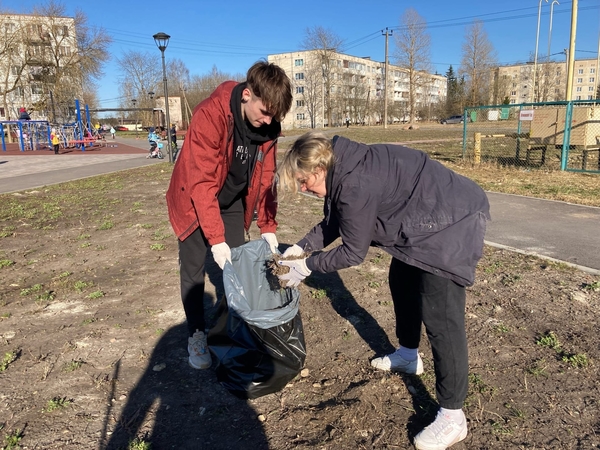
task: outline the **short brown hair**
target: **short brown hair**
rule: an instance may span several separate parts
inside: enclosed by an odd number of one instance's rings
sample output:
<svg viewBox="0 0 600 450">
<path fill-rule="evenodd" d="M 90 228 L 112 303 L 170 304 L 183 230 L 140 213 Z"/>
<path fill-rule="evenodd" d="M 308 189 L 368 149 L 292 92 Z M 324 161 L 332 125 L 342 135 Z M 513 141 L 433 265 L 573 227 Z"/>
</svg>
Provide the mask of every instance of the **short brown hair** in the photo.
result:
<svg viewBox="0 0 600 450">
<path fill-rule="evenodd" d="M 257 62 L 248 70 L 246 80 L 253 94 L 259 98 L 276 120 L 281 121 L 289 111 L 291 107 L 292 99 L 291 83 L 284 70 L 277 65 L 263 61 Z"/>
</svg>

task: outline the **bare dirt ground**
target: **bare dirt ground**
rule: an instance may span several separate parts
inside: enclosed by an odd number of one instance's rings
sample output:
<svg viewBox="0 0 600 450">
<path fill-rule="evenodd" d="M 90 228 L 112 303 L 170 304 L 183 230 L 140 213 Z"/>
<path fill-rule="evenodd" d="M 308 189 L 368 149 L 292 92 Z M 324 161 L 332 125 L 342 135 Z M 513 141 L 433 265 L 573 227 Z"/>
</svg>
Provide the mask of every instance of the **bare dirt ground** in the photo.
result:
<svg viewBox="0 0 600 450">
<path fill-rule="evenodd" d="M 218 384 L 213 369 L 198 371 L 188 367 L 184 318 L 179 297 L 177 244 L 168 222 L 164 197 L 171 169 L 167 163 L 0 197 L 0 447 L 7 449 L 407 449 L 414 434 L 431 421 L 436 411 L 430 350 L 425 339 L 421 347 L 426 372 L 419 378 L 379 372 L 369 367 L 369 360 L 396 347 L 392 304 L 387 285 L 388 256 L 372 249 L 362 265 L 333 274 L 314 274 L 299 288 L 307 351 L 307 376 L 299 376 L 278 393 L 248 401 L 238 400 Z M 599 335 L 600 279 L 570 267 L 487 247 L 474 286 L 468 289 L 467 322 L 470 351 L 470 388 L 466 407 L 470 435 L 452 449 L 600 449 L 599 388 L 600 339 Z M 322 201 L 300 195 L 281 204 L 279 242 L 293 244 L 321 217 Z M 215 303 L 221 292 L 220 270 L 212 263 L 206 302 Z M 258 238 L 258 230 L 252 229 L 250 238 Z"/>
</svg>

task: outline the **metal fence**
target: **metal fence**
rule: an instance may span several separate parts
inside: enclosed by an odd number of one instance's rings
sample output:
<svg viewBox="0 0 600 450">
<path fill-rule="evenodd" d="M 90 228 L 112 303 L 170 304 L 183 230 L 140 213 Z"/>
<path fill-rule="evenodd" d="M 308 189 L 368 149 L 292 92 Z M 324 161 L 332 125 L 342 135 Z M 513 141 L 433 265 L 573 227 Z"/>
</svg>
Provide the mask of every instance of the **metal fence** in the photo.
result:
<svg viewBox="0 0 600 450">
<path fill-rule="evenodd" d="M 541 103 L 526 103 L 515 105 L 503 105 L 485 106 L 465 109 L 463 128 L 463 157 L 477 164 L 484 162 L 535 168 L 539 168 L 600 173 L 600 100 Z"/>
</svg>

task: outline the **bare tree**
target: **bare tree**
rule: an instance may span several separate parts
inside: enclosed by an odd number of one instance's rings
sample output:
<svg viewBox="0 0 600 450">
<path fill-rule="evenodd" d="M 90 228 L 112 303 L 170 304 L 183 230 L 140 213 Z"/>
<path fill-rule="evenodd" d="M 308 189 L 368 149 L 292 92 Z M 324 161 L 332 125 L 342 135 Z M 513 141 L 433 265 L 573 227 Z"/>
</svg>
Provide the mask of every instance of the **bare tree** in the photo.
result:
<svg viewBox="0 0 600 450">
<path fill-rule="evenodd" d="M 426 30 L 426 21 L 412 8 L 408 8 L 400 18 L 400 26 L 398 31 L 395 35 L 395 49 L 393 53 L 398 65 L 407 70 L 409 87 L 408 104 L 410 122 L 414 122 L 416 115 L 419 92 L 430 82 L 430 77 L 428 74 L 431 65 L 430 60 L 430 53 L 431 47 L 430 36 Z"/>
<path fill-rule="evenodd" d="M 167 68 L 168 89 L 170 93 L 170 97 L 174 95 L 180 97 L 181 101 L 181 109 L 182 117 L 189 117 L 188 111 L 189 105 L 186 104 L 186 90 L 190 80 L 190 71 L 181 59 L 175 58 L 177 59 L 171 59 L 167 64 Z M 184 122 L 187 124 L 189 119 Z"/>
<path fill-rule="evenodd" d="M 192 110 L 203 100 L 210 96 L 213 91 L 223 82 L 230 80 L 241 82 L 245 80 L 246 74 L 239 73 L 234 74 L 221 71 L 214 65 L 209 73 L 202 75 L 195 75 L 190 78 L 189 84 L 186 88 L 186 95 Z"/>
<path fill-rule="evenodd" d="M 476 21 L 466 29 L 465 40 L 462 46 L 462 56 L 459 74 L 464 75 L 466 83 L 466 106 L 478 106 L 488 103 L 492 95 L 492 69 L 496 65 L 496 53 L 493 46 L 489 40 L 483 26 L 483 22 Z"/>
<path fill-rule="evenodd" d="M 69 30 L 65 23 L 63 18 L 67 16 L 66 6 L 62 3 L 51 0 L 34 8 L 33 14 L 43 27 L 44 31 L 44 38 L 50 42 L 45 51 L 45 62 L 51 69 L 47 69 L 43 81 L 45 94 L 52 92 L 51 102 L 55 105 L 69 105 L 76 97 L 94 101 L 97 87 L 95 83 L 103 74 L 102 69 L 103 65 L 109 58 L 108 47 L 112 41 L 109 35 L 101 28 L 89 26 L 87 16 L 81 11 L 77 11 L 73 18 L 74 30 Z M 49 94 L 44 100 L 44 106 L 47 106 Z"/>
<path fill-rule="evenodd" d="M 68 120 L 76 98 L 94 99 L 96 87 L 94 83 L 102 73 L 102 66 L 109 58 L 107 48 L 111 41 L 110 37 L 101 29 L 88 27 L 86 14 L 77 11 L 74 17 L 67 17 L 65 5 L 51 0 L 39 6 L 35 6 L 31 14 L 21 16 L 15 15 L 8 19 L 4 16 L 4 42 L 0 46 L 2 63 L 7 65 L 0 88 L 4 105 L 18 103 L 43 115 L 50 116 L 52 120 Z M 8 103 L 8 93 L 12 93 L 12 101 Z M 8 108 L 10 114 L 17 114 Z"/>
<path fill-rule="evenodd" d="M 332 96 L 332 88 L 335 83 L 334 79 L 336 64 L 334 55 L 338 52 L 343 44 L 343 40 L 336 34 L 332 31 L 321 26 L 316 26 L 311 28 L 306 29 L 304 38 L 300 45 L 302 49 L 316 51 L 317 57 L 315 63 L 321 65 L 323 81 L 326 112 L 328 119 L 328 127 L 332 124 L 333 107 Z"/>
<path fill-rule="evenodd" d="M 8 121 L 9 120 L 16 118 L 18 113 L 17 105 L 25 105 L 24 91 L 22 86 L 27 82 L 27 72 L 26 72 L 28 52 L 18 51 L 23 41 L 25 33 L 21 28 L 20 24 L 9 21 L 5 11 L 0 16 L 0 25 L 3 31 L 3 39 L 0 40 L 0 75 L 1 79 L 0 90 L 2 101 Z M 7 101 L 10 95 L 15 101 Z M 7 106 L 16 105 L 11 108 Z"/>
<path fill-rule="evenodd" d="M 126 51 L 121 57 L 116 59 L 117 65 L 120 71 L 119 80 L 119 89 L 121 97 L 120 104 L 121 108 L 133 108 L 132 100 L 136 100 L 135 108 L 144 107 L 148 108 L 153 104 L 148 93 L 153 92 L 157 93 L 162 91 L 162 67 L 159 59 L 155 57 L 154 53 L 134 51 Z M 131 118 L 141 118 L 143 123 L 150 123 L 152 119 L 151 111 L 144 111 L 139 115 L 133 113 L 129 114 Z"/>
<path fill-rule="evenodd" d="M 323 117 L 323 110 L 324 104 L 323 100 L 324 94 L 324 79 L 321 64 L 314 65 L 307 64 L 304 73 L 304 79 L 299 82 L 294 81 L 295 86 L 294 87 L 297 91 L 301 92 L 306 110 L 309 117 L 311 128 L 316 128 L 317 125 L 316 120 L 318 116 Z"/>
</svg>

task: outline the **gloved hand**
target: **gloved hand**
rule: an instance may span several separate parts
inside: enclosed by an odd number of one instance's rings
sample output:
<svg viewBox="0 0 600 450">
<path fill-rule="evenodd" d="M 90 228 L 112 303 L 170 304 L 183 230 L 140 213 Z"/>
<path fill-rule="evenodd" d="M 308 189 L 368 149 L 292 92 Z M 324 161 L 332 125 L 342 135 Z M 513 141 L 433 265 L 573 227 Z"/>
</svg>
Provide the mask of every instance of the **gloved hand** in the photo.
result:
<svg viewBox="0 0 600 450">
<path fill-rule="evenodd" d="M 287 248 L 281 257 L 285 259 L 291 257 L 295 257 L 293 256 L 299 257 L 304 251 L 299 245 L 295 244 L 292 246 Z"/>
<path fill-rule="evenodd" d="M 269 245 L 272 253 L 274 254 L 278 254 L 278 248 L 279 244 L 275 234 L 273 233 L 264 233 L 260 235 Z"/>
<path fill-rule="evenodd" d="M 285 287 L 297 287 L 303 279 L 312 273 L 307 267 L 306 262 L 306 258 L 302 259 L 294 260 L 280 260 L 278 264 L 288 266 L 291 270 L 286 274 L 278 275 L 279 280 L 286 282 Z"/>
<path fill-rule="evenodd" d="M 223 269 L 226 261 L 231 262 L 231 250 L 229 246 L 226 242 L 221 242 L 223 243 L 216 244 L 211 247 L 212 254 L 215 261 L 221 269 Z"/>
</svg>

